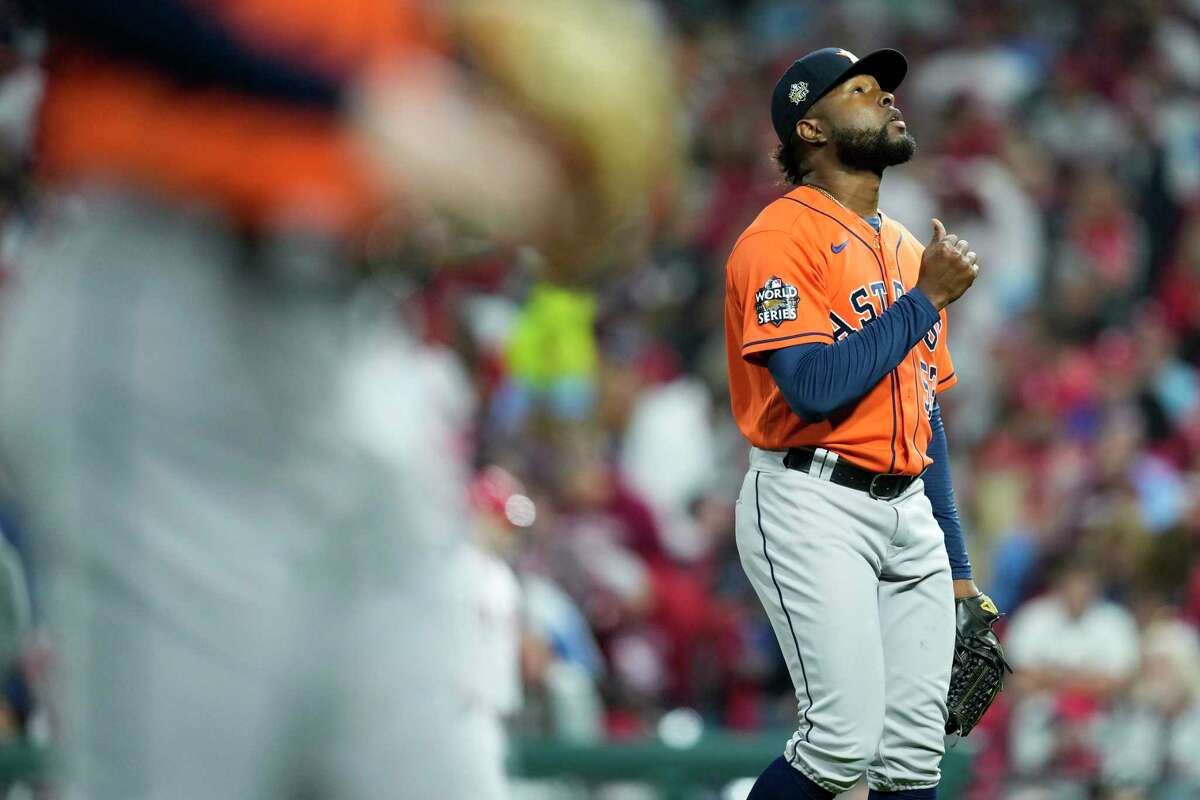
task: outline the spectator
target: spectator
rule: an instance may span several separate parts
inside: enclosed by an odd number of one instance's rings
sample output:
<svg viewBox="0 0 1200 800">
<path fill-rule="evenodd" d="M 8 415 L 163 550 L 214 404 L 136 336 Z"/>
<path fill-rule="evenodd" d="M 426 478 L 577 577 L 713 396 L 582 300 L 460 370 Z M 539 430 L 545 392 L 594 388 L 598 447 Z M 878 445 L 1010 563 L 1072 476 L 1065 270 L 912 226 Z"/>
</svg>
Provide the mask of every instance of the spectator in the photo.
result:
<svg viewBox="0 0 1200 800">
<path fill-rule="evenodd" d="M 1122 607 L 1101 598 L 1100 572 L 1090 562 L 1070 559 L 1060 567 L 1048 594 L 1029 602 L 1014 615 L 1005 639 L 1012 664 L 1021 671 L 1019 680 L 1023 694 L 1078 692 L 1102 703 L 1123 689 L 1137 663 L 1136 626 L 1131 614 Z"/>
<path fill-rule="evenodd" d="M 1115 797 L 1137 796 L 1139 786 L 1150 789 L 1145 796 L 1153 800 L 1180 800 L 1200 795 L 1200 768 L 1194 755 L 1200 750 L 1200 642 L 1194 629 L 1176 620 L 1154 622 L 1142 635 L 1141 663 L 1128 698 L 1114 713 L 1104 731 L 1104 783 L 1112 789 Z"/>
<path fill-rule="evenodd" d="M 1127 685 L 1137 664 L 1137 633 L 1132 615 L 1121 607 L 1100 598 L 1100 572 L 1089 563 L 1072 559 L 1059 568 L 1047 595 L 1029 602 L 1015 614 L 1006 637 L 1009 657 L 1017 673 L 1012 684 L 1015 696 L 1010 745 L 1015 769 L 1028 786 L 1051 787 L 1064 792 L 1096 780 L 1100 767 L 1099 730 L 1111 702 Z"/>
</svg>

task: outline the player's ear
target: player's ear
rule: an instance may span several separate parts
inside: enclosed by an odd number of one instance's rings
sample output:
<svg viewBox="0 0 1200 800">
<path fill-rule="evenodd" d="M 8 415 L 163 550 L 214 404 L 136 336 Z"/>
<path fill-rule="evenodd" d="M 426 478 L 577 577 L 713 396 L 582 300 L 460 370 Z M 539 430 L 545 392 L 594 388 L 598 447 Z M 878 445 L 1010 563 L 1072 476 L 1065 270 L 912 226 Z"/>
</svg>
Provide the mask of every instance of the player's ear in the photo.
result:
<svg viewBox="0 0 1200 800">
<path fill-rule="evenodd" d="M 800 119 L 796 124 L 796 133 L 800 140 L 809 144 L 818 145 L 823 144 L 828 140 L 823 129 L 823 123 L 817 117 Z"/>
</svg>

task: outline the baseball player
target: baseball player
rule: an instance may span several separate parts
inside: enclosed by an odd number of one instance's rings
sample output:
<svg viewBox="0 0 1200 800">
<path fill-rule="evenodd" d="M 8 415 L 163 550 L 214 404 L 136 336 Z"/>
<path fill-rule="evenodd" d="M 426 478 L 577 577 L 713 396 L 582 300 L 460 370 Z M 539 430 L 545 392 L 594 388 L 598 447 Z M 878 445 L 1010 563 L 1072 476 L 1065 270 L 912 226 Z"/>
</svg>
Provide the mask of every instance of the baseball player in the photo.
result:
<svg viewBox="0 0 1200 800">
<path fill-rule="evenodd" d="M 783 753 L 756 781 L 750 799 L 829 798 L 852 787 L 865 775 L 873 797 L 934 798 L 938 784 L 956 628 L 956 598 L 982 598 L 973 581 L 950 482 L 937 394 L 955 384 L 944 308 L 968 290 L 979 270 L 974 251 L 933 219 L 933 238 L 927 246 L 876 206 L 883 171 L 912 157 L 916 146 L 892 95 L 908 69 L 902 53 L 885 48 L 860 59 L 844 49 L 826 48 L 795 61 L 779 80 L 772 95 L 772 121 L 781 143 L 776 157 L 794 190 L 770 204 L 738 238 L 727 264 L 725 319 L 731 403 L 739 428 L 754 447 L 737 506 L 736 535 L 742 564 L 769 615 L 796 688 L 799 724 Z"/>
</svg>

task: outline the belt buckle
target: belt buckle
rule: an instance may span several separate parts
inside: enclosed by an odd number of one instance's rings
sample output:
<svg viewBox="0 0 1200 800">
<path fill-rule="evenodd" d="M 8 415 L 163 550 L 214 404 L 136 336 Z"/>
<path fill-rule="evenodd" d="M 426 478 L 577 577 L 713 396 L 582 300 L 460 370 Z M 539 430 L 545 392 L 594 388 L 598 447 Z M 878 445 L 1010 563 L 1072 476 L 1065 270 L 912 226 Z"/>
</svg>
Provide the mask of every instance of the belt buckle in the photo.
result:
<svg viewBox="0 0 1200 800">
<path fill-rule="evenodd" d="M 878 494 L 876 491 L 876 481 L 882 478 L 894 478 L 899 476 L 889 473 L 881 473 L 873 476 L 868 487 L 868 494 L 872 499 L 889 500 L 894 499 L 900 492 L 894 491 L 888 495 Z"/>
</svg>

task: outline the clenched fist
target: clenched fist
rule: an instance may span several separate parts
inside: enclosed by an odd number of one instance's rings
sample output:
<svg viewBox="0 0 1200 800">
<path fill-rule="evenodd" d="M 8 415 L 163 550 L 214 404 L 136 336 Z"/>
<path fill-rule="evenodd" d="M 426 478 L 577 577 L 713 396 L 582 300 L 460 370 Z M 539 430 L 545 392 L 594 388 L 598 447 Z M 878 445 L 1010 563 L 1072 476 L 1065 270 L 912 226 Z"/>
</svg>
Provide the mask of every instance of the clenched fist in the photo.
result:
<svg viewBox="0 0 1200 800">
<path fill-rule="evenodd" d="M 939 311 L 956 300 L 971 286 L 978 274 L 979 269 L 976 252 L 970 251 L 968 241 L 959 239 L 956 235 L 947 235 L 943 224 L 936 218 L 932 220 L 933 236 L 923 255 L 916 288 L 920 289 Z"/>
</svg>

